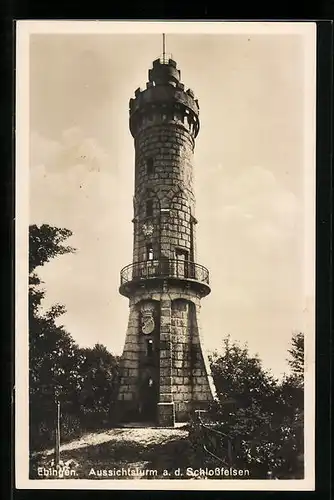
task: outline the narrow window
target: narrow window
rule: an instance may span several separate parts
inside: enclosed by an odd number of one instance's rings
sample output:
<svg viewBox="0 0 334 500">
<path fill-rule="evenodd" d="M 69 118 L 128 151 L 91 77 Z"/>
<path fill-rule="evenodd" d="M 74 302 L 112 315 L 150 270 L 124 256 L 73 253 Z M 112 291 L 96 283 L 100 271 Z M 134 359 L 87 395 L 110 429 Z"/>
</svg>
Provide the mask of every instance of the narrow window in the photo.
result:
<svg viewBox="0 0 334 500">
<path fill-rule="evenodd" d="M 147 355 L 147 357 L 152 357 L 153 355 L 153 341 L 154 340 L 150 339 L 146 341 Z"/>
<path fill-rule="evenodd" d="M 151 217 L 149 216 L 153 216 L 153 200 L 147 200 L 146 203 L 146 216 Z"/>
<path fill-rule="evenodd" d="M 187 250 L 179 248 L 175 248 L 175 255 L 177 260 L 184 261 L 188 261 L 189 257 L 189 253 Z"/>
<path fill-rule="evenodd" d="M 175 249 L 176 265 L 176 277 L 183 278 L 187 278 L 189 273 L 189 254 L 187 250 L 177 248 Z"/>
<path fill-rule="evenodd" d="M 147 174 L 150 175 L 154 173 L 154 163 L 153 158 L 148 158 L 146 162 L 146 166 Z"/>
<path fill-rule="evenodd" d="M 154 256 L 153 251 L 153 247 L 152 243 L 148 243 L 146 247 L 146 252 L 147 260 L 153 260 Z"/>
</svg>

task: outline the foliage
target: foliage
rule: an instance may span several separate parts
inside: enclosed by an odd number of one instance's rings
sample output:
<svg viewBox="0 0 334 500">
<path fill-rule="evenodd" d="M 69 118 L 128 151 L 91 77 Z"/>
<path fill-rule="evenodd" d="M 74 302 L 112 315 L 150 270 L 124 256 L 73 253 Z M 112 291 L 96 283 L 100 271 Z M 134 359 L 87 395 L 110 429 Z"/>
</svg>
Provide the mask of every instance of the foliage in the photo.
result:
<svg viewBox="0 0 334 500">
<path fill-rule="evenodd" d="M 112 403 L 117 379 L 117 359 L 109 353 L 104 346 L 97 345 L 92 349 L 81 349 L 62 325 L 57 325 L 57 320 L 67 311 L 63 305 L 57 303 L 44 313 L 41 307 L 45 294 L 41 281 L 36 271 L 37 267 L 42 266 L 56 256 L 75 252 L 74 248 L 62 243 L 73 234 L 69 230 L 52 227 L 44 224 L 40 227 L 30 225 L 29 242 L 29 345 L 30 441 L 31 450 L 53 444 L 56 409 L 55 401 L 60 399 L 62 418 L 62 438 L 78 436 L 87 425 L 91 427 L 95 416 L 95 424 L 99 423 L 97 408 L 103 408 L 104 417 L 107 413 L 108 404 Z M 98 386 L 103 383 L 99 393 Z"/>
<path fill-rule="evenodd" d="M 34 225 L 30 225 L 29 230 L 29 273 L 32 273 L 36 267 L 42 266 L 56 256 L 75 252 L 74 247 L 63 245 L 63 242 L 73 235 L 69 229 L 53 227 L 43 223 L 41 226 Z"/>
<path fill-rule="evenodd" d="M 291 342 L 292 345 L 288 352 L 291 355 L 287 361 L 292 371 L 292 379 L 294 380 L 294 384 L 299 387 L 303 387 L 304 375 L 304 336 L 302 332 L 297 332 L 293 334 Z"/>
<path fill-rule="evenodd" d="M 82 379 L 83 379 L 81 390 L 78 399 L 78 403 L 80 406 L 80 410 L 85 420 L 87 427 L 96 427 L 96 425 L 103 426 L 110 423 L 112 419 L 111 413 L 116 399 L 119 377 L 119 359 L 111 354 L 102 344 L 96 344 L 92 349 L 86 348 L 81 350 L 84 361 L 81 368 Z"/>
<path fill-rule="evenodd" d="M 250 470 L 250 478 L 267 478 L 269 470 L 278 478 L 303 477 L 302 455 L 303 451 L 303 392 L 293 377 L 286 377 L 280 382 L 264 369 L 259 358 L 250 355 L 247 347 L 241 347 L 228 337 L 223 342 L 223 353 L 214 352 L 210 359 L 212 372 L 219 398 L 210 407 L 208 416 L 214 430 L 194 422 L 190 435 L 198 461 L 214 467 L 221 465 L 231 466 Z M 203 447 L 203 443 L 206 447 L 206 452 Z"/>
</svg>

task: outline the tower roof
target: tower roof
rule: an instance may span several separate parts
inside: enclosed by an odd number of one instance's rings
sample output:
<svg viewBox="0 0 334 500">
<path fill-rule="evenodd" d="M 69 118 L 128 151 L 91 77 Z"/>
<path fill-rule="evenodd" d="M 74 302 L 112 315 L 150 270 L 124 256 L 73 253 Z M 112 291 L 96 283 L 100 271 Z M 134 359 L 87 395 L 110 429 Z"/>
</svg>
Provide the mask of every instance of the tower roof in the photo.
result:
<svg viewBox="0 0 334 500">
<path fill-rule="evenodd" d="M 172 84 L 176 85 L 180 82 L 181 74 L 177 67 L 176 62 L 171 58 L 168 57 L 164 56 L 153 61 L 153 68 L 149 70 L 148 77 L 150 82 L 156 85 L 161 85 Z"/>
</svg>

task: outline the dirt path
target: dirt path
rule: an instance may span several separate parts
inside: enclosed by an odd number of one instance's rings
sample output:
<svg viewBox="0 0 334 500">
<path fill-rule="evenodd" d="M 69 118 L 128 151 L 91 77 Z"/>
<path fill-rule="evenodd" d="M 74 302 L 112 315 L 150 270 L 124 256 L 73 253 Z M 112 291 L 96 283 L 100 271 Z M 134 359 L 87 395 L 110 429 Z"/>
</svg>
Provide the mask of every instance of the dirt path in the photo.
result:
<svg viewBox="0 0 334 500">
<path fill-rule="evenodd" d="M 61 445 L 60 450 L 62 452 L 71 450 L 75 450 L 89 446 L 94 446 L 109 442 L 119 443 L 120 442 L 131 442 L 146 447 L 154 445 L 160 445 L 165 444 L 176 439 L 181 439 L 187 437 L 188 433 L 186 430 L 180 429 L 169 429 L 147 428 L 115 428 L 105 432 L 92 433 L 87 434 L 76 440 Z M 43 452 L 34 454 L 37 455 L 41 455 L 48 456 L 54 454 L 54 449 L 48 449 Z"/>
<path fill-rule="evenodd" d="M 148 427 L 146 428 L 115 428 L 107 431 L 87 434 L 78 439 L 62 445 L 60 449 L 61 460 L 65 462 L 72 461 L 76 464 L 76 478 L 95 479 L 135 479 L 142 478 L 149 479 L 148 474 L 152 474 L 154 478 L 162 477 L 163 471 L 173 473 L 177 467 L 181 467 L 187 459 L 189 450 L 188 431 L 181 428 L 158 428 Z M 32 477 L 36 477 L 38 467 L 50 467 L 54 452 L 52 448 L 34 455 L 31 470 Z"/>
</svg>

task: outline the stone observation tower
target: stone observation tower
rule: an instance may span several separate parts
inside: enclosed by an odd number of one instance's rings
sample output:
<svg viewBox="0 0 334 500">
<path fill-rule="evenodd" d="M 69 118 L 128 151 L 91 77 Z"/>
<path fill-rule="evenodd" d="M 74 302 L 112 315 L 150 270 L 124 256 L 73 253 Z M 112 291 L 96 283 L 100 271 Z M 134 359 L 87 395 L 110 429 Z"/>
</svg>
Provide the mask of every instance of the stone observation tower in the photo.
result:
<svg viewBox="0 0 334 500">
<path fill-rule="evenodd" d="M 133 203 L 133 262 L 122 269 L 120 275 L 120 293 L 129 299 L 129 319 L 124 348 L 121 360 L 121 375 L 116 414 L 119 422 L 139 422 L 154 423 L 161 426 L 172 426 L 177 422 L 186 422 L 194 410 L 204 408 L 213 399 L 214 389 L 200 341 L 199 315 L 201 299 L 210 293 L 208 270 L 197 262 L 196 249 L 196 226 L 192 160 L 196 137 L 199 131 L 199 106 L 192 90 L 186 90 L 180 79 L 180 74 L 175 61 L 164 56 L 154 61 L 149 73 L 145 90 L 137 89 L 129 104 L 129 124 L 135 147 L 135 181 Z"/>
</svg>

